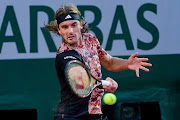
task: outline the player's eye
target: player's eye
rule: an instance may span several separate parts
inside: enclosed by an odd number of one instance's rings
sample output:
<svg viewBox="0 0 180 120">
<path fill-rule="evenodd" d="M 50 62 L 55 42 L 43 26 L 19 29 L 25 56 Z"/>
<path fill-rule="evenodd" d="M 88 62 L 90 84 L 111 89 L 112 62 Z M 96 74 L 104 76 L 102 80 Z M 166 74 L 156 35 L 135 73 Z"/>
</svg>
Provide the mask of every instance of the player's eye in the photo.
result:
<svg viewBox="0 0 180 120">
<path fill-rule="evenodd" d="M 73 23 L 72 25 L 74 28 L 77 24 L 78 23 Z"/>
<path fill-rule="evenodd" d="M 64 25 L 64 29 L 67 29 L 69 27 L 65 26 Z"/>
<path fill-rule="evenodd" d="M 67 29 L 68 27 L 69 26 L 64 26 L 66 25 L 62 26 L 63 29 Z"/>
</svg>

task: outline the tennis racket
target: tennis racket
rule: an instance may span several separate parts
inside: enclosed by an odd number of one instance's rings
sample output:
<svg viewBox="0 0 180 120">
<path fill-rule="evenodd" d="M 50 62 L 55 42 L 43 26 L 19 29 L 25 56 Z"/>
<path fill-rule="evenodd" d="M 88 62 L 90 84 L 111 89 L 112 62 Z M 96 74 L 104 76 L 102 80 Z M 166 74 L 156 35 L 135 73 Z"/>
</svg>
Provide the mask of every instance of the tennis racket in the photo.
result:
<svg viewBox="0 0 180 120">
<path fill-rule="evenodd" d="M 110 82 L 105 80 L 100 80 L 96 78 L 92 75 L 91 74 L 88 68 L 81 62 L 77 60 L 71 60 L 73 61 L 69 61 L 66 65 L 65 70 L 66 81 L 67 80 L 72 90 L 78 97 L 83 98 L 89 96 L 92 91 L 95 87 L 100 85 L 109 86 L 110 84 Z"/>
</svg>

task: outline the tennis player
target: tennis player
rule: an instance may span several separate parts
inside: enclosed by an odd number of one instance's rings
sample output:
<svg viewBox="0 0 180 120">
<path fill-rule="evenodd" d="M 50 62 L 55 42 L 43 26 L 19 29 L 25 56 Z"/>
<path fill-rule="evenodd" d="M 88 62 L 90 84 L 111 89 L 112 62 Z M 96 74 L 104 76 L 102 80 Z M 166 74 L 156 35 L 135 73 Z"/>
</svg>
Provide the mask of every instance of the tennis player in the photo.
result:
<svg viewBox="0 0 180 120">
<path fill-rule="evenodd" d="M 123 59 L 111 56 L 101 47 L 99 42 L 97 38 L 93 35 L 88 32 L 88 28 L 80 12 L 74 5 L 67 4 L 62 6 L 56 11 L 55 18 L 57 20 L 51 21 L 51 24 L 46 25 L 46 29 L 54 33 L 62 36 L 63 40 L 60 44 L 60 46 L 57 52 L 56 63 L 56 69 L 58 77 L 60 82 L 61 88 L 61 101 L 58 106 L 54 119 L 55 120 L 107 120 L 107 118 L 102 118 L 101 104 L 101 100 L 104 93 L 104 89 L 109 92 L 113 93 L 117 89 L 118 83 L 109 77 L 105 79 L 111 83 L 107 88 L 106 86 L 100 87 L 96 87 L 92 92 L 90 96 L 85 98 L 79 98 L 74 94 L 71 91 L 65 79 L 64 72 L 64 68 L 66 63 L 71 60 L 77 59 L 87 65 L 90 69 L 91 74 L 97 78 L 102 79 L 101 66 L 102 64 L 107 70 L 112 71 L 119 71 L 128 69 L 132 70 L 136 72 L 136 76 L 139 77 L 139 69 L 141 69 L 148 72 L 150 70 L 143 66 L 152 66 L 151 64 L 143 61 L 148 61 L 148 58 L 137 58 L 138 53 L 133 54 L 127 59 Z"/>
</svg>

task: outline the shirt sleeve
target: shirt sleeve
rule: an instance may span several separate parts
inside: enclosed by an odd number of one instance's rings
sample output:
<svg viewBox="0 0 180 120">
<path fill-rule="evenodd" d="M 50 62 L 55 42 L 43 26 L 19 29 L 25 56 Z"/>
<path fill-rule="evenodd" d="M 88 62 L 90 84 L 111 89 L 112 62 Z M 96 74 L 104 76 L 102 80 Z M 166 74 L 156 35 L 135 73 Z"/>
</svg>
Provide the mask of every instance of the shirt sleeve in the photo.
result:
<svg viewBox="0 0 180 120">
<path fill-rule="evenodd" d="M 103 58 L 104 55 L 107 55 L 107 52 L 102 48 L 98 39 L 94 36 L 93 37 L 93 38 L 97 47 L 97 50 L 99 58 Z"/>
</svg>

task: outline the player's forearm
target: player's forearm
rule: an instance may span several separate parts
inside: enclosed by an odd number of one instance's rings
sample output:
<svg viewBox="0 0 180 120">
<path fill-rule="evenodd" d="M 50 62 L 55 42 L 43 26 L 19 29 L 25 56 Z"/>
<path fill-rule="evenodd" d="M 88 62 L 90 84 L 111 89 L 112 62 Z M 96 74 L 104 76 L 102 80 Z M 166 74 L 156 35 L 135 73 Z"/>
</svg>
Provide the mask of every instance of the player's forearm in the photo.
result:
<svg viewBox="0 0 180 120">
<path fill-rule="evenodd" d="M 113 57 L 108 54 L 103 57 L 101 58 L 100 59 L 101 64 L 108 70 L 111 71 L 119 71 L 128 69 L 128 61 L 129 60 L 116 57 Z"/>
<path fill-rule="evenodd" d="M 119 71 L 128 69 L 128 63 L 127 59 L 118 58 L 116 57 L 112 57 L 111 60 L 110 64 L 109 68 L 110 66 L 109 70 L 112 71 Z"/>
</svg>

